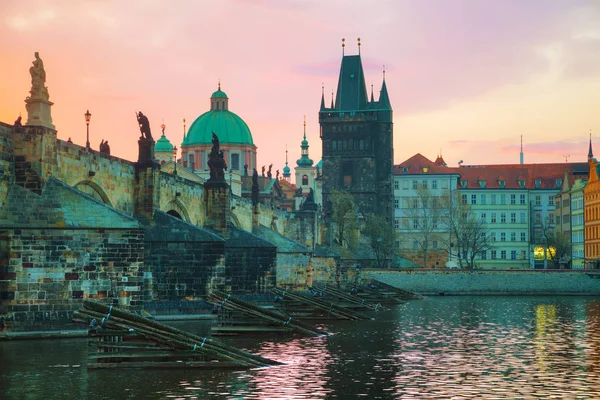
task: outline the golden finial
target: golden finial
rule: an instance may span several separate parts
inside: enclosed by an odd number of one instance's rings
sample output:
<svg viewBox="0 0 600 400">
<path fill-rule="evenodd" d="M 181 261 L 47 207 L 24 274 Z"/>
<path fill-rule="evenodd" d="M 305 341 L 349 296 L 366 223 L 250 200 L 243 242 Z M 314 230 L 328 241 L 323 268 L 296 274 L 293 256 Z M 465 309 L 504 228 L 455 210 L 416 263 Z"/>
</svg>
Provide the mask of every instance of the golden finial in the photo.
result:
<svg viewBox="0 0 600 400">
<path fill-rule="evenodd" d="M 346 38 L 342 38 L 342 54 L 344 55 L 345 39 Z"/>
<path fill-rule="evenodd" d="M 383 65 L 383 79 L 385 82 L 385 65 Z"/>
<path fill-rule="evenodd" d="M 360 38 L 357 39 L 358 43 L 358 52 L 360 56 L 360 47 L 361 45 Z"/>
<path fill-rule="evenodd" d="M 186 120 L 187 119 L 183 118 L 183 129 L 184 139 L 185 141 L 186 131 Z"/>
</svg>

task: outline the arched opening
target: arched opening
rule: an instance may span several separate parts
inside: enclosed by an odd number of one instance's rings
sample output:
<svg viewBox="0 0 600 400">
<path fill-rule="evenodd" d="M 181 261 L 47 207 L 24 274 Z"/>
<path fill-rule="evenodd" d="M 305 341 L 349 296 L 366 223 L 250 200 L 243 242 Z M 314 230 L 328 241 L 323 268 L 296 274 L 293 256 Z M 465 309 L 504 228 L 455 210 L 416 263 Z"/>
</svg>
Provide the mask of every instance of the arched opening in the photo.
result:
<svg viewBox="0 0 600 400">
<path fill-rule="evenodd" d="M 91 181 L 81 181 L 74 186 L 74 188 L 86 194 L 103 203 L 112 207 L 112 205 L 108 197 L 102 188 L 97 184 Z"/>
<path fill-rule="evenodd" d="M 230 222 L 236 227 L 241 228 L 241 225 L 239 220 L 236 215 L 232 212 L 231 214 L 230 212 Z"/>
<path fill-rule="evenodd" d="M 308 185 L 308 175 L 303 175 L 302 178 L 302 185 L 304 186 Z"/>
<path fill-rule="evenodd" d="M 179 219 L 183 220 L 182 216 L 177 211 L 173 210 L 170 210 L 166 212 L 168 214 Z"/>
</svg>

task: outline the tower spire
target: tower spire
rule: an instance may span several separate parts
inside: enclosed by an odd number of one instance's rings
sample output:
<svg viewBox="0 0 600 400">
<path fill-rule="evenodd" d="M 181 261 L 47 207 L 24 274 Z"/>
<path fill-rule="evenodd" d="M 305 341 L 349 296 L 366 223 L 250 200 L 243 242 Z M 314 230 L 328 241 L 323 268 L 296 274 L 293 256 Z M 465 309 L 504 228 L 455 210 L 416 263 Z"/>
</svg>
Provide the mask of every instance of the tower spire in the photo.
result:
<svg viewBox="0 0 600 400">
<path fill-rule="evenodd" d="M 345 38 L 342 38 L 342 56 L 344 56 L 345 40 Z"/>
<path fill-rule="evenodd" d="M 185 142 L 186 136 L 186 120 L 187 119 L 183 118 L 183 142 Z"/>
<path fill-rule="evenodd" d="M 360 38 L 357 38 L 358 44 L 358 53 L 360 56 L 360 51 L 361 45 Z"/>
<path fill-rule="evenodd" d="M 324 85 L 322 81 L 322 96 L 320 109 L 323 110 L 325 110 L 325 106 L 324 93 Z"/>
<path fill-rule="evenodd" d="M 306 140 L 306 113 L 304 116 L 304 135 L 303 139 Z"/>
<path fill-rule="evenodd" d="M 520 155 L 520 164 L 524 164 L 524 160 L 523 145 L 523 136 L 521 133 L 521 138 Z"/>
<path fill-rule="evenodd" d="M 332 110 L 334 107 L 334 92 L 332 88 L 332 92 L 331 105 Z"/>
<path fill-rule="evenodd" d="M 373 82 L 371 85 L 371 98 L 370 102 L 373 103 L 374 103 L 373 85 Z"/>
<path fill-rule="evenodd" d="M 588 161 L 593 159 L 594 158 L 592 148 L 592 141 L 591 137 L 592 133 L 590 128 L 589 139 L 589 146 L 588 157 Z"/>
<path fill-rule="evenodd" d="M 218 90 L 221 90 L 220 79 L 219 77 L 218 82 Z"/>
</svg>

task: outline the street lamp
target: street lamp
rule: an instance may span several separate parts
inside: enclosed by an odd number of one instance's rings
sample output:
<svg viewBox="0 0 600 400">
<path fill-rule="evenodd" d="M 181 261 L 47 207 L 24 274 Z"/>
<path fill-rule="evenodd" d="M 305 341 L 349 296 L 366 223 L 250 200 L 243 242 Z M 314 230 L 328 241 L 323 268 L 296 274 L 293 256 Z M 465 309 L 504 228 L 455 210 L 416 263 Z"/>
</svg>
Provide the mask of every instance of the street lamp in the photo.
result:
<svg viewBox="0 0 600 400">
<path fill-rule="evenodd" d="M 85 117 L 86 125 L 87 129 L 86 136 L 86 148 L 89 152 L 90 148 L 89 133 L 89 125 L 91 117 L 91 114 L 88 109 L 84 115 Z"/>
<path fill-rule="evenodd" d="M 176 170 L 177 162 L 177 152 L 178 150 L 176 146 L 174 146 L 174 175 L 177 175 L 177 168 Z"/>
</svg>

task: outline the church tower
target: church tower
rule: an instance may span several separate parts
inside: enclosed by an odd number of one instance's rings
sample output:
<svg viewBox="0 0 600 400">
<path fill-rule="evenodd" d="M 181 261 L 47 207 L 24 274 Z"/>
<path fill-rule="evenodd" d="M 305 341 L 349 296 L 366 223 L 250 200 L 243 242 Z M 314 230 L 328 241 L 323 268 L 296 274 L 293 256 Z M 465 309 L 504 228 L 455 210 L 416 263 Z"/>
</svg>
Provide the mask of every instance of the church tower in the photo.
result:
<svg viewBox="0 0 600 400">
<path fill-rule="evenodd" d="M 362 213 L 376 213 L 391 222 L 393 217 L 393 200 L 392 185 L 393 163 L 393 134 L 392 111 L 385 80 L 385 70 L 378 100 L 368 99 L 360 52 L 360 39 L 358 40 L 359 55 L 343 55 L 335 100 L 330 108 L 325 107 L 324 92 L 322 96 L 319 117 L 322 142 L 323 205 L 328 216 L 331 212 L 331 205 L 328 200 L 329 193 L 334 189 L 347 191 L 352 194 Z"/>
<path fill-rule="evenodd" d="M 295 168 L 296 182 L 296 186 L 302 189 L 303 194 L 307 194 L 312 187 L 314 191 L 315 170 L 313 166 L 313 160 L 309 158 L 309 145 L 306 136 L 306 117 L 304 123 L 304 133 L 303 140 L 301 143 L 301 158 L 297 160 L 297 165 Z"/>
</svg>

